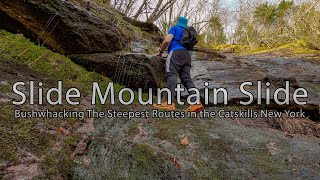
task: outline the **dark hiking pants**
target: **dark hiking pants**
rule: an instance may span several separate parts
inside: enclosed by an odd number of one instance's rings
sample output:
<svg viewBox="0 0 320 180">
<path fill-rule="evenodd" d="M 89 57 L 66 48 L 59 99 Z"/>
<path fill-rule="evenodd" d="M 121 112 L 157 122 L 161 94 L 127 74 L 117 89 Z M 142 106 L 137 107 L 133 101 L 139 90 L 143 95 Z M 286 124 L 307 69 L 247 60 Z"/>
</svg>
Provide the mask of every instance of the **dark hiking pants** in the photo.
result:
<svg viewBox="0 0 320 180">
<path fill-rule="evenodd" d="M 176 102 L 176 98 L 175 100 L 176 94 L 175 89 L 177 86 L 177 75 L 179 75 L 181 82 L 186 89 L 188 90 L 192 88 L 196 88 L 191 78 L 190 72 L 191 66 L 191 57 L 188 51 L 184 50 L 179 50 L 175 51 L 171 51 L 166 61 L 166 71 L 167 85 L 170 90 L 171 90 L 172 94 L 172 102 Z M 195 97 L 190 100 L 194 102 L 197 100 Z M 195 93 L 192 91 L 188 93 L 190 94 Z"/>
</svg>

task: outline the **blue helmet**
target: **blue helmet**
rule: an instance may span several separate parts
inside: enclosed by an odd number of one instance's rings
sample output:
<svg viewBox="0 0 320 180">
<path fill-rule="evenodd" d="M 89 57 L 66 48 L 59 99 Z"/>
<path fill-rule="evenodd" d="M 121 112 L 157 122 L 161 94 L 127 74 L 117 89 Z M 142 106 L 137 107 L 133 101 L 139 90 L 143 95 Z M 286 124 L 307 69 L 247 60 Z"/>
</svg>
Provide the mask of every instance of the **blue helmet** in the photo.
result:
<svg viewBox="0 0 320 180">
<path fill-rule="evenodd" d="M 182 16 L 180 17 L 179 18 L 176 25 L 181 27 L 186 28 L 188 27 L 188 19 Z"/>
</svg>

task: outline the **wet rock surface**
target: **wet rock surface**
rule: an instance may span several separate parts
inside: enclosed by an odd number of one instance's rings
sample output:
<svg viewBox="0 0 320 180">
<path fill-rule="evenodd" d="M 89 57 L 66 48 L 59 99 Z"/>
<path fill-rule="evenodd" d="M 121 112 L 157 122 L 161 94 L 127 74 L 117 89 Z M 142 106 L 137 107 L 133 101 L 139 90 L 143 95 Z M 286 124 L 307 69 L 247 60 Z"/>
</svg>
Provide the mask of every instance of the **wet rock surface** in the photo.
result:
<svg viewBox="0 0 320 180">
<path fill-rule="evenodd" d="M 15 33 L 23 33 L 26 37 L 30 38 L 35 42 L 41 45 L 45 45 L 63 54 L 81 54 L 86 53 L 113 52 L 123 50 L 126 46 L 128 37 L 123 33 L 119 27 L 111 22 L 104 20 L 90 12 L 73 5 L 71 2 L 58 0 L 38 0 L 16 1 L 4 0 L 6 1 L 0 1 L 0 28 Z"/>
<path fill-rule="evenodd" d="M 267 128 L 248 127 L 237 124 L 235 120 L 215 118 L 214 119 L 134 119 L 130 121 L 123 119 L 96 119 L 96 131 L 91 136 L 92 140 L 86 158 L 90 159 L 90 165 L 84 161 L 82 155 L 76 158 L 73 170 L 75 178 L 86 179 L 105 179 L 111 176 L 126 179 L 134 178 L 145 179 L 208 179 L 216 178 L 221 179 L 239 178 L 244 179 L 260 178 L 265 179 L 319 178 L 319 160 L 320 147 L 318 138 L 296 135 L 291 137 L 282 132 Z M 189 145 L 181 145 L 181 139 L 188 137 Z M 206 110 L 215 110 L 211 107 Z"/>
<path fill-rule="evenodd" d="M 92 139 L 88 153 L 84 156 L 76 157 L 73 176 L 82 179 L 89 179 L 93 177 L 97 179 L 104 179 L 111 176 L 126 179 L 130 178 L 155 179 L 232 179 L 236 177 L 242 179 L 252 179 L 256 178 L 267 179 L 319 179 L 320 175 L 318 171 L 320 167 L 318 155 L 320 151 L 319 138 L 311 135 L 307 136 L 302 133 L 288 132 L 270 128 L 279 123 L 279 118 L 258 118 L 238 119 L 229 118 L 159 119 L 155 118 L 130 120 L 106 118 L 95 120 L 96 129 L 90 138 Z M 317 120 L 319 111 L 319 64 L 301 59 L 289 59 L 264 56 L 248 56 L 238 57 L 230 56 L 226 58 L 214 59 L 204 52 L 193 52 L 193 62 L 192 75 L 197 87 L 204 88 L 204 82 L 209 82 L 211 88 L 222 87 L 228 88 L 230 104 L 242 109 L 236 102 L 248 98 L 239 92 L 239 85 L 245 81 L 252 81 L 255 85 L 258 80 L 272 83 L 271 91 L 285 85 L 285 81 L 291 81 L 291 92 L 300 87 L 306 88 L 309 93 L 309 106 L 279 106 L 271 105 L 271 109 L 280 111 L 284 109 L 310 109 L 310 114 L 315 114 L 314 120 Z M 123 110 L 127 109 L 134 110 L 151 109 L 147 107 L 133 106 L 131 107 L 115 107 Z M 304 121 L 309 123 L 313 122 L 307 119 L 285 119 L 288 123 Z M 207 106 L 206 111 L 217 111 L 221 108 Z M 188 145 L 181 144 L 181 140 L 188 137 Z M 256 96 L 257 92 L 256 87 L 249 90 Z M 229 106 L 222 109 L 233 110 Z"/>
</svg>

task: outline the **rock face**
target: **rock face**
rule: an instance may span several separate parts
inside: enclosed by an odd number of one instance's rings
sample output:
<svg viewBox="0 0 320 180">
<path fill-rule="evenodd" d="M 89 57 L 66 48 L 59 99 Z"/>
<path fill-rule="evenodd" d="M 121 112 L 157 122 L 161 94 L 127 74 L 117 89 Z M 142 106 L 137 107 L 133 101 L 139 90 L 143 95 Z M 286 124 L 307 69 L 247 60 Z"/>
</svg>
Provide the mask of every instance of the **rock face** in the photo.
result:
<svg viewBox="0 0 320 180">
<path fill-rule="evenodd" d="M 106 21 L 86 10 L 78 8 L 68 1 L 56 0 L 30 0 L 20 1 L 2 0 L 0 3 L 0 28 L 15 33 L 22 33 L 27 37 L 34 41 L 51 48 L 62 54 L 84 54 L 104 52 L 105 53 L 118 51 L 124 49 L 127 41 L 127 37 L 121 31 L 117 26 L 110 21 Z"/>
<path fill-rule="evenodd" d="M 0 2 L 0 28 L 15 33 L 21 33 L 40 45 L 44 45 L 60 53 L 70 55 L 73 61 L 89 70 L 100 73 L 110 78 L 116 83 L 135 89 L 142 88 L 155 88 L 161 86 L 164 81 L 165 75 L 164 76 L 165 61 L 154 57 L 148 57 L 142 54 L 132 54 L 118 55 L 114 52 L 124 50 L 129 43 L 130 35 L 121 31 L 119 27 L 110 21 L 101 18 L 93 11 L 89 11 L 73 2 L 58 0 L 39 0 L 13 1 L 5 0 Z M 143 30 L 155 34 L 159 34 L 159 30 L 155 25 L 123 18 Z"/>
<path fill-rule="evenodd" d="M 288 59 L 276 57 L 266 54 L 236 57 L 230 57 L 226 59 L 221 59 L 217 61 L 210 59 L 212 58 L 205 59 L 203 55 L 199 55 L 199 52 L 192 52 L 193 60 L 191 75 L 197 88 L 204 89 L 204 82 L 209 82 L 211 88 L 218 88 L 222 87 L 227 89 L 228 91 L 229 104 L 239 104 L 239 100 L 247 101 L 249 97 L 238 90 L 241 84 L 246 81 L 252 82 L 254 86 L 246 86 L 245 89 L 253 94 L 256 101 L 257 97 L 257 81 L 262 81 L 262 100 L 264 103 L 266 96 L 266 87 L 265 83 L 270 81 L 271 85 L 270 89 L 271 99 L 271 104 L 274 104 L 270 108 L 279 110 L 288 109 L 296 111 L 303 109 L 312 120 L 319 121 L 320 117 L 320 66 L 314 62 L 309 62 L 302 59 Z M 290 81 L 290 96 L 291 98 L 294 91 L 300 87 L 305 88 L 308 92 L 308 105 L 300 106 L 296 105 L 293 101 L 289 106 L 283 106 L 275 105 L 273 99 L 273 94 L 276 89 L 285 86 L 286 81 Z M 221 95 L 218 99 L 218 103 L 222 103 L 223 99 Z M 280 92 L 279 99 L 283 100 L 285 97 Z M 213 102 L 212 98 L 209 102 Z"/>
<path fill-rule="evenodd" d="M 161 58 L 156 57 L 138 53 L 134 54 L 126 54 L 120 55 L 113 53 L 99 53 L 95 54 L 72 55 L 68 57 L 76 63 L 83 66 L 88 70 L 97 72 L 109 77 L 116 83 L 129 87 L 133 89 L 143 88 L 145 90 L 149 88 L 156 88 L 162 86 L 165 81 L 165 60 Z"/>
</svg>

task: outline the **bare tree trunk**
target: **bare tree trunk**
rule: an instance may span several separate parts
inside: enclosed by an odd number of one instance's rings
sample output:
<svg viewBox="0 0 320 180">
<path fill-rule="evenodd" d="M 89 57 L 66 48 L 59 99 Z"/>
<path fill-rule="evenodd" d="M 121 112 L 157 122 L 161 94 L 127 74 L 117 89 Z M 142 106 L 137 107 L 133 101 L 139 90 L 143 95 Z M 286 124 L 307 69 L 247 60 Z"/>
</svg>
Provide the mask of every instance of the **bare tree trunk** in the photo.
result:
<svg viewBox="0 0 320 180">
<path fill-rule="evenodd" d="M 129 0 L 129 1 L 125 9 L 124 14 L 127 16 L 129 16 L 129 13 L 132 11 L 133 7 L 134 3 L 135 5 L 135 1 L 133 0 Z"/>
<path fill-rule="evenodd" d="M 168 2 L 164 4 L 161 8 L 158 6 L 159 5 L 159 1 L 158 3 L 156 8 L 158 7 L 161 9 L 155 9 L 148 19 L 146 20 L 149 22 L 153 22 L 155 21 L 169 9 L 177 0 L 168 0 L 170 1 L 166 1 Z M 162 1 L 161 2 L 162 4 Z M 160 5 L 161 7 L 161 4 Z"/>
<path fill-rule="evenodd" d="M 144 0 L 143 2 L 133 17 L 133 19 L 137 20 L 142 13 L 145 7 L 146 9 L 148 1 L 149 0 Z"/>
<path fill-rule="evenodd" d="M 173 19 L 172 20 L 173 12 L 173 3 L 170 7 L 169 20 L 168 27 L 171 27 Z"/>
</svg>

